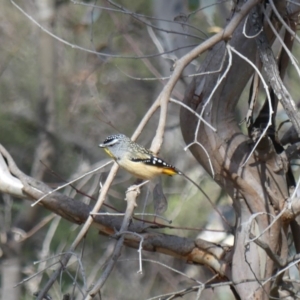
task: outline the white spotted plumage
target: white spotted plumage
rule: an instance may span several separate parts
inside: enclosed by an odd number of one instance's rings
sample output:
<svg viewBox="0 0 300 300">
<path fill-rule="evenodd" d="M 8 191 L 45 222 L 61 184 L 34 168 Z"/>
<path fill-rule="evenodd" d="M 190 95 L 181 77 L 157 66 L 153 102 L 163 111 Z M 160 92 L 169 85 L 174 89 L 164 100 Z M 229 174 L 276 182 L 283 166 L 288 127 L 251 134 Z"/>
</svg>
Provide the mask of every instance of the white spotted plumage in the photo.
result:
<svg viewBox="0 0 300 300">
<path fill-rule="evenodd" d="M 156 176 L 162 174 L 170 175 L 181 174 L 175 167 L 167 163 L 162 159 L 157 157 L 149 150 L 130 140 L 129 138 L 122 134 L 108 136 L 103 143 L 98 146 L 104 148 L 105 152 L 110 156 L 122 167 L 135 176 L 139 178 L 146 179 L 151 179 Z"/>
</svg>

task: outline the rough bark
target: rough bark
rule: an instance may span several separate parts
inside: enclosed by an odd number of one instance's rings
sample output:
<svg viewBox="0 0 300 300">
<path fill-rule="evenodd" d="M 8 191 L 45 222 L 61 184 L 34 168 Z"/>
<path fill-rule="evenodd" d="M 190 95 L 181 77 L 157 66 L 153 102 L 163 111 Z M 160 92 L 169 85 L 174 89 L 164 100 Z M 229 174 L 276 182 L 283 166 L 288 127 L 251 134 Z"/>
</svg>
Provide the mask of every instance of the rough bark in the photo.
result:
<svg viewBox="0 0 300 300">
<path fill-rule="evenodd" d="M 233 55 L 232 65 L 225 79 L 221 82 L 204 111 L 203 116 L 218 132 L 214 132 L 202 123 L 197 138 L 210 155 L 215 175 L 214 180 L 232 197 L 234 210 L 237 216 L 235 238 L 235 246 L 230 273 L 232 281 L 248 280 L 253 279 L 253 283 L 238 284 L 235 288 L 241 299 L 268 299 L 271 285 L 267 284 L 262 287 L 260 283 L 274 274 L 274 263 L 259 246 L 248 242 L 250 232 L 257 236 L 274 220 L 266 215 L 268 214 L 275 215 L 283 206 L 289 195 L 286 180 L 286 171 L 283 160 L 272 148 L 267 138 L 263 138 L 256 150 L 244 167 L 243 165 L 254 145 L 252 141 L 242 133 L 238 125 L 240 120 L 236 120 L 235 109 L 242 92 L 254 70 L 250 64 L 236 55 Z M 218 82 L 221 75 L 217 73 L 195 78 L 186 92 L 184 103 L 200 114 L 207 100 Z M 246 38 L 242 32 L 244 24 L 243 21 L 228 43 L 251 61 L 255 62 L 257 50 L 255 39 Z M 219 42 L 208 54 L 198 73 L 219 69 L 226 50 L 224 42 Z M 266 232 L 260 238 L 267 243 L 274 253 L 286 254 L 281 238 L 281 221 L 279 220 Z M 193 141 L 196 130 L 198 119 L 187 110 L 181 109 L 181 126 L 183 135 L 187 145 Z M 190 148 L 195 157 L 208 173 L 212 172 L 206 155 L 199 146 L 195 145 Z M 253 31 L 247 26 L 247 34 L 252 35 Z M 269 190 L 273 191 L 276 199 L 270 197 Z M 226 69 L 226 62 L 222 72 Z"/>
</svg>

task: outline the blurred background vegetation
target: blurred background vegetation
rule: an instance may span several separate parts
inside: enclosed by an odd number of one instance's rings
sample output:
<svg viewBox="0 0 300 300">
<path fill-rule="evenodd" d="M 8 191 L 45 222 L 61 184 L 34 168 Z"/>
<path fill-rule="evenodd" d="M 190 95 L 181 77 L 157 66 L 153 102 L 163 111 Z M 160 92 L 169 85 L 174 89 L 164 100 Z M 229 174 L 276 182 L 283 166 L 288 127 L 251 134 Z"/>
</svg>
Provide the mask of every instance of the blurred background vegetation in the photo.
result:
<svg viewBox="0 0 300 300">
<path fill-rule="evenodd" d="M 115 1 L 117 7 L 108 1 L 88 1 L 84 2 L 47 0 L 49 1 L 17 1 L 18 5 L 44 28 L 66 41 L 69 45 L 51 37 L 30 20 L 10 1 L 2 2 L 0 13 L 0 95 L 1 99 L 0 120 L 0 142 L 11 154 L 22 171 L 40 179 L 54 187 L 102 164 L 108 159 L 98 146 L 108 135 L 118 132 L 131 135 L 167 81 L 157 78 L 171 75 L 174 56 L 180 56 L 224 25 L 230 14 L 231 3 L 227 0 L 212 6 L 216 1 L 182 0 L 162 1 Z M 78 227 L 56 216 L 27 238 L 27 233 L 50 214 L 43 209 L 29 207 L 29 203 L 1 195 L 1 232 L 16 232 L 16 228 L 23 231 L 18 233 L 24 241 L 10 247 L 8 252 L 3 245 L 1 254 L 2 264 L 9 258 L 18 257 L 20 280 L 32 275 L 45 265 L 32 262 L 64 252 L 78 232 Z M 135 249 L 124 248 L 120 261 L 102 290 L 103 299 L 145 299 L 187 287 L 191 284 L 190 280 L 154 262 L 145 262 L 143 275 L 138 274 L 138 255 Z M 200 233 L 199 228 L 205 227 L 210 220 L 211 207 L 198 191 L 181 177 L 163 177 L 164 192 L 168 200 L 168 209 L 164 215 L 174 226 L 194 228 L 196 230 L 176 229 L 167 229 L 163 232 L 194 238 Z M 201 184 L 213 201 L 222 206 L 231 202 L 204 172 L 185 148 L 179 125 L 179 106 L 170 102 L 168 109 L 167 127 L 160 155 Z M 99 236 L 95 230 L 90 230 L 82 249 L 82 260 L 86 280 L 91 284 L 101 273 L 101 267 L 111 252 L 113 241 L 107 237 Z M 201 280 L 211 275 L 198 266 L 194 267 L 168 256 L 143 252 L 143 258 L 158 261 L 184 272 L 189 276 Z M 106 202 L 121 210 L 125 208 L 124 191 L 135 179 L 120 169 Z M 48 278 L 47 272 L 51 273 L 51 268 L 20 286 L 20 299 L 32 299 L 33 295 Z M 75 184 L 78 188 L 91 196 L 97 197 L 99 190 L 99 180 L 104 182 L 108 169 Z M 72 293 L 73 279 L 65 272 L 60 283 L 51 290 L 52 299 L 61 299 L 63 293 Z M 157 126 L 158 118 L 157 112 L 151 119 L 139 139 L 139 143 L 149 147 Z M 224 287 L 219 293 L 217 289 L 203 293 L 203 299 L 231 299 Z M 182 77 L 173 94 L 175 98 L 181 100 L 190 77 Z M 156 55 L 160 52 L 147 24 L 155 26 L 152 30 L 165 51 L 175 50 L 166 56 Z M 64 191 L 73 197 L 76 201 L 91 201 L 69 188 Z M 185 75 L 194 74 L 203 57 L 186 69 Z M 137 212 L 144 212 L 146 192 L 141 195 Z M 152 195 L 149 195 L 145 212 L 153 213 Z M 74 276 L 78 270 L 75 258 L 68 271 Z M 237 113 L 243 118 L 246 107 L 244 100 Z M 83 49 L 100 52 L 109 56 L 92 53 Z M 216 234 L 208 232 L 205 237 L 210 238 Z M 80 275 L 76 280 L 81 285 L 83 279 Z M 194 299 L 194 295 L 188 295 L 183 299 Z M 1 271 L 2 288 L 5 274 Z M 135 14 L 121 12 L 122 8 Z M 288 79 L 293 84 L 292 73 Z M 177 24 L 174 20 L 187 24 Z"/>
</svg>

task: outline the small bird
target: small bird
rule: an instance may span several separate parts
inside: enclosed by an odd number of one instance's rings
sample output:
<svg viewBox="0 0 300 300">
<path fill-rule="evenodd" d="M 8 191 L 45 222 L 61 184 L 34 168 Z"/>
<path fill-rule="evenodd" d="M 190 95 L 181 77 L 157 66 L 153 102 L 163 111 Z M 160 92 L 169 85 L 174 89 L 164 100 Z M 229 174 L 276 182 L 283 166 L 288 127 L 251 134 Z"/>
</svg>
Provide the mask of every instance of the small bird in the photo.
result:
<svg viewBox="0 0 300 300">
<path fill-rule="evenodd" d="M 173 166 L 167 163 L 152 152 L 136 143 L 126 136 L 122 134 L 115 134 L 107 137 L 102 144 L 99 145 L 99 147 L 104 148 L 105 152 L 111 157 L 122 167 L 130 173 L 136 177 L 142 179 L 149 180 L 159 175 L 164 174 L 171 176 L 178 174 L 179 175 L 184 175 Z"/>
<path fill-rule="evenodd" d="M 122 167 L 130 173 L 140 179 L 149 180 L 159 175 L 164 174 L 171 176 L 178 174 L 181 175 L 189 181 L 203 193 L 205 197 L 224 221 L 228 224 L 227 220 L 224 217 L 219 211 L 216 206 L 202 188 L 194 181 L 184 173 L 155 155 L 153 152 L 134 142 L 129 138 L 122 134 L 115 134 L 107 137 L 102 144 L 99 144 L 99 147 L 104 148 L 105 152 L 112 158 Z"/>
</svg>

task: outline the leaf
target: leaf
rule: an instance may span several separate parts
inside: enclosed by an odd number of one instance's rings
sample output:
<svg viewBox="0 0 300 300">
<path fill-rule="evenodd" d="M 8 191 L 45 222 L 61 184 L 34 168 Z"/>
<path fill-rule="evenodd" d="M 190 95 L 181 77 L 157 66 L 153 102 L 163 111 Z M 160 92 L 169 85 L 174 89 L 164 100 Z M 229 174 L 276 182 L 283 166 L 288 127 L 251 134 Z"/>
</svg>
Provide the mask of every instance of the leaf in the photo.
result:
<svg viewBox="0 0 300 300">
<path fill-rule="evenodd" d="M 167 199 L 164 194 L 163 191 L 162 187 L 161 182 L 160 182 L 156 184 L 153 190 L 153 200 L 155 213 L 159 215 L 163 214 L 167 209 L 168 206 Z"/>
</svg>

